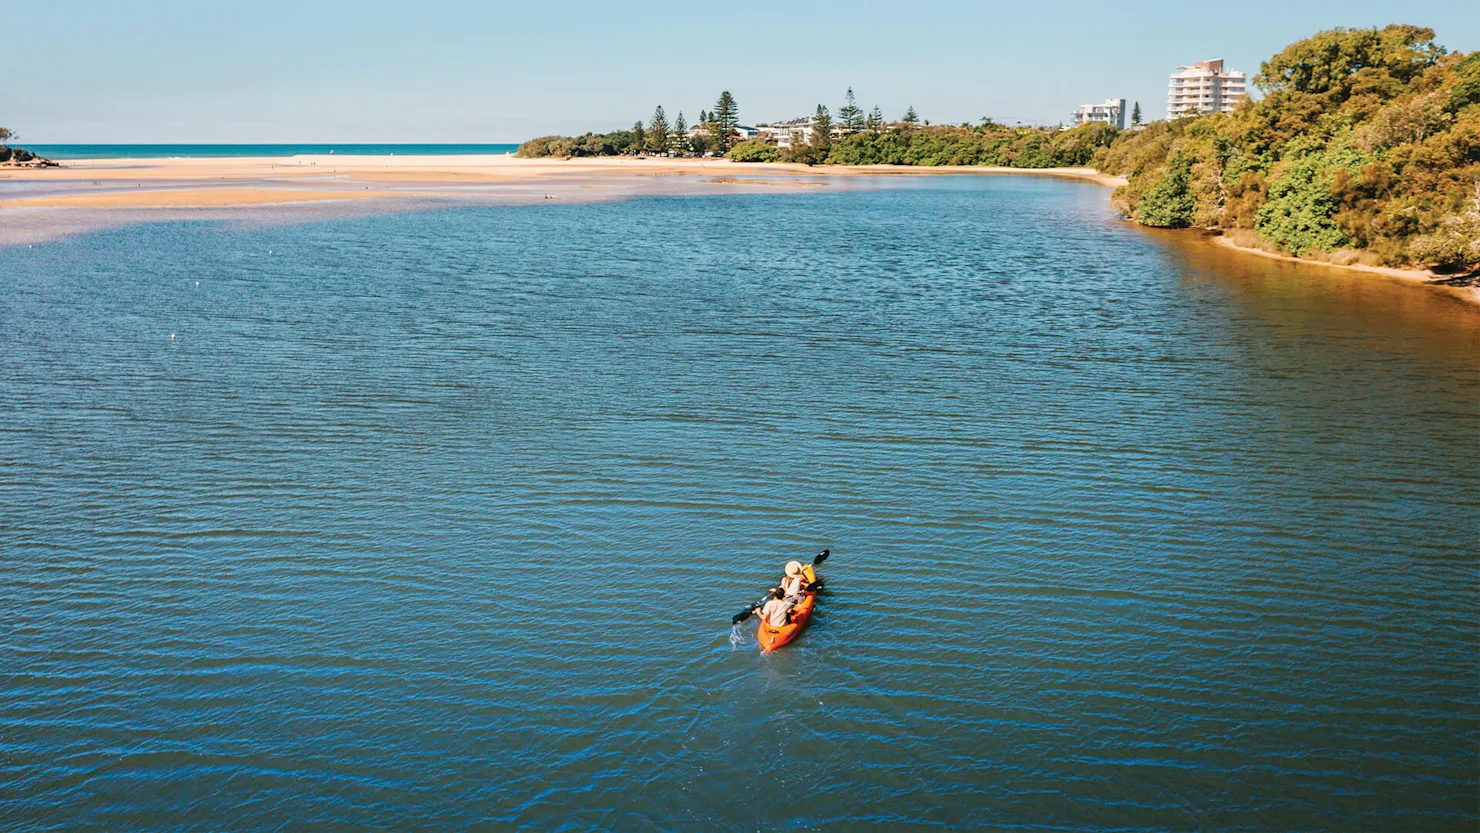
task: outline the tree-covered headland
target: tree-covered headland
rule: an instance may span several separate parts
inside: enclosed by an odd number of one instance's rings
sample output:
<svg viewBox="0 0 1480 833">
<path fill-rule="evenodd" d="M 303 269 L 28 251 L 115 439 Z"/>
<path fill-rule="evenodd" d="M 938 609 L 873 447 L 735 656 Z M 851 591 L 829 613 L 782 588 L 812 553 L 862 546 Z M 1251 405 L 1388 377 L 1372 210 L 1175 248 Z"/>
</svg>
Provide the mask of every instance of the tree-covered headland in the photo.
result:
<svg viewBox="0 0 1480 833">
<path fill-rule="evenodd" d="M 670 130 L 660 107 L 652 121 L 663 127 L 570 137 L 543 137 L 523 144 L 519 156 L 591 156 L 617 154 L 724 155 L 734 161 L 848 165 L 997 166 L 1025 169 L 1088 166 L 1129 180 L 1113 197 L 1123 214 L 1146 226 L 1219 230 L 1240 244 L 1333 261 L 1466 269 L 1480 266 L 1480 53 L 1452 53 L 1435 43 L 1432 29 L 1396 24 L 1379 29 L 1332 29 L 1298 42 L 1264 62 L 1254 80 L 1263 95 L 1228 114 L 1208 114 L 1138 125 L 1124 132 L 1099 122 L 1073 128 L 1006 126 L 987 119 L 957 126 L 931 125 L 910 107 L 898 121 L 887 122 L 877 107 L 864 116 L 850 89 L 836 119 L 819 103 L 808 139 L 782 148 L 758 139 L 740 141 L 737 101 L 726 91 L 710 112 L 700 111 L 697 131 L 686 129 L 682 113 Z"/>
<path fill-rule="evenodd" d="M 980 165 L 1039 168 L 1088 165 L 1097 149 L 1111 143 L 1117 132 L 1106 124 L 1093 124 L 1066 130 L 1054 127 L 1005 126 L 986 119 L 975 125 L 948 126 L 924 124 L 911 106 L 898 121 L 887 122 L 877 107 L 864 116 L 850 90 L 836 120 L 825 105 L 818 104 L 805 142 L 796 142 L 784 149 L 758 139 L 742 141 L 737 133 L 738 105 L 729 92 L 722 93 L 712 111 L 700 111 L 698 121 L 689 126 L 681 111 L 672 126 L 667 125 L 665 111 L 660 106 L 646 125 L 639 120 L 631 129 L 569 137 L 546 136 L 523 142 L 516 155 L 527 158 L 629 155 L 724 156 L 739 162 L 786 162 L 806 164 Z"/>
<path fill-rule="evenodd" d="M 1123 135 L 1095 154 L 1093 164 L 1102 171 L 1126 175 L 1130 183 L 1116 192 L 1121 211 L 1146 226 L 1220 229 L 1239 242 L 1306 257 L 1390 265 L 1426 264 L 1455 269 L 1480 265 L 1480 53 L 1450 53 L 1436 43 L 1431 29 L 1396 25 L 1378 29 L 1332 29 L 1296 43 L 1264 62 L 1254 81 L 1265 96 L 1228 113 L 1154 123 Z"/>
</svg>

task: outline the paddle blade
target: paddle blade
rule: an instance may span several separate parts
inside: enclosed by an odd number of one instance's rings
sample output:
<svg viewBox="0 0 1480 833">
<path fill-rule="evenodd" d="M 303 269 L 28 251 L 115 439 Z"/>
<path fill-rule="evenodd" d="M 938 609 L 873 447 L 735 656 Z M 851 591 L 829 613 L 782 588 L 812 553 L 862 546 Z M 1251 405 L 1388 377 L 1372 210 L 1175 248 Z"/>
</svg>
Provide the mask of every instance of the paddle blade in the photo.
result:
<svg viewBox="0 0 1480 833">
<path fill-rule="evenodd" d="M 753 609 L 748 608 L 734 615 L 732 619 L 732 625 L 737 625 L 749 619 L 753 613 Z"/>
<path fill-rule="evenodd" d="M 813 567 L 819 565 L 825 561 L 830 555 L 830 549 L 822 549 L 815 557 L 812 563 Z"/>
</svg>

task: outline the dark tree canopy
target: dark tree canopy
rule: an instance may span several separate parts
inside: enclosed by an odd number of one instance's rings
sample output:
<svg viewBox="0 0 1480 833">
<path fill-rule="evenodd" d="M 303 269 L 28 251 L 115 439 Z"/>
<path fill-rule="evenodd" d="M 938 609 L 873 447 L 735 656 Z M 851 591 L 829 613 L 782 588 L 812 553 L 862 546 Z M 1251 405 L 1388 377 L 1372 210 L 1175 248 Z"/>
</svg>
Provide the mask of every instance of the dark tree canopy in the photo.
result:
<svg viewBox="0 0 1480 833">
<path fill-rule="evenodd" d="M 716 151 L 722 153 L 727 150 L 736 134 L 734 129 L 738 124 L 738 105 L 729 91 L 723 91 L 716 103 L 715 109 L 710 115 L 711 133 Z"/>
<path fill-rule="evenodd" d="M 675 119 L 670 140 L 670 150 L 680 154 L 689 152 L 688 124 L 682 111 L 680 111 Z"/>
<path fill-rule="evenodd" d="M 864 118 L 862 110 L 857 105 L 853 91 L 851 87 L 846 91 L 845 104 L 839 111 L 839 119 L 842 126 L 847 132 L 855 132 L 864 128 Z"/>
<path fill-rule="evenodd" d="M 664 153 L 669 149 L 670 137 L 670 127 L 663 107 L 659 105 L 655 109 L 648 128 L 647 139 L 649 149 L 657 153 Z"/>
<path fill-rule="evenodd" d="M 1294 43 L 1263 63 L 1254 80 L 1256 85 L 1266 92 L 1287 91 L 1331 96 L 1337 101 L 1343 101 L 1359 86 L 1371 86 L 1387 79 L 1404 85 L 1432 66 L 1446 51 L 1435 43 L 1433 29 L 1408 25 L 1390 25 L 1380 29 L 1349 29 L 1338 27 Z"/>
<path fill-rule="evenodd" d="M 832 143 L 832 130 L 833 126 L 832 119 L 827 108 L 823 104 L 818 104 L 814 116 L 814 126 L 811 141 L 812 145 L 820 149 L 825 149 L 830 147 Z"/>
</svg>

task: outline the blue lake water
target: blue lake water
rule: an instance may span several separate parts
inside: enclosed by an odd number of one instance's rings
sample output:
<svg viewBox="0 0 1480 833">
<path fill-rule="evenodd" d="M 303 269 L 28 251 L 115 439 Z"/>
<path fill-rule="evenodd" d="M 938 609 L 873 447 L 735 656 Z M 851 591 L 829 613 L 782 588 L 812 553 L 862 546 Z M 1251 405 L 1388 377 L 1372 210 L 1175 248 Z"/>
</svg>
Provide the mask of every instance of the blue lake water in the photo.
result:
<svg viewBox="0 0 1480 833">
<path fill-rule="evenodd" d="M 1114 220 L 1103 188 L 1048 179 L 948 177 L 843 193 L 654 198 L 604 204 L 460 208 L 272 226 L 158 222 L 0 252 L 0 829 L 16 830 L 543 829 L 1474 830 L 1480 819 L 1479 630 L 1480 314 L 1442 293 L 1241 255 Z M 829 589 L 802 638 L 769 657 L 755 651 L 753 622 L 733 647 L 728 619 L 777 577 L 782 563 L 827 546 Z"/>
</svg>

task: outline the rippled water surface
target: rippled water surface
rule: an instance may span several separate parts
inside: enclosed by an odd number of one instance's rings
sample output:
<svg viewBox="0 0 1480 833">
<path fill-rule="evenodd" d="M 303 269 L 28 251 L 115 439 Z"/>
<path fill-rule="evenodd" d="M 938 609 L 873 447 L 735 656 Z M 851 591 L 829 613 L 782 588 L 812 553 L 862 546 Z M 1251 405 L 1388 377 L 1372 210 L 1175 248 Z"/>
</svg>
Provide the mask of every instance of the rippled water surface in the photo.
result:
<svg viewBox="0 0 1480 833">
<path fill-rule="evenodd" d="M 886 181 L 878 190 L 635 200 L 616 204 L 456 209 L 272 227 L 161 223 L 0 251 L 0 824 L 5 829 L 567 829 L 1475 830 L 1480 769 L 1480 509 L 1480 314 L 1437 292 L 1251 258 L 1114 221 L 1103 188 L 1044 178 Z M 730 642 L 729 619 L 795 559 L 827 545 L 829 592 L 801 640 L 770 657 Z"/>
</svg>

